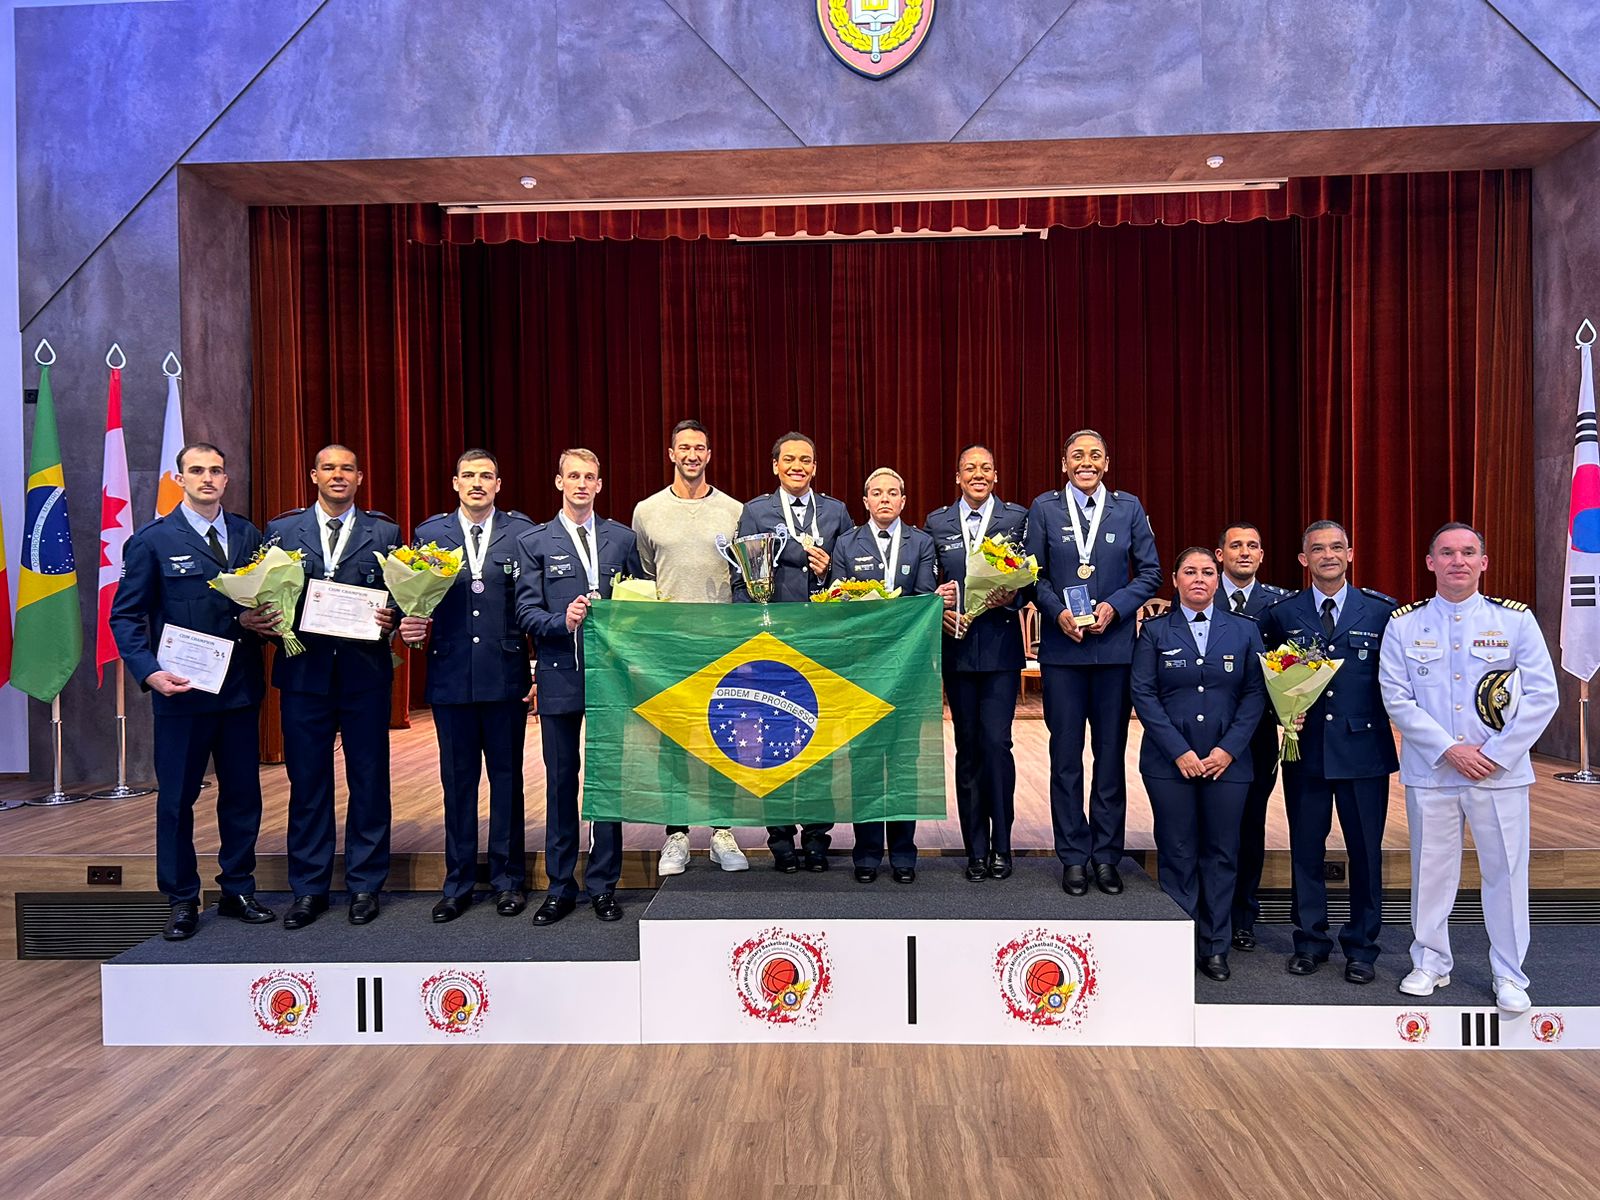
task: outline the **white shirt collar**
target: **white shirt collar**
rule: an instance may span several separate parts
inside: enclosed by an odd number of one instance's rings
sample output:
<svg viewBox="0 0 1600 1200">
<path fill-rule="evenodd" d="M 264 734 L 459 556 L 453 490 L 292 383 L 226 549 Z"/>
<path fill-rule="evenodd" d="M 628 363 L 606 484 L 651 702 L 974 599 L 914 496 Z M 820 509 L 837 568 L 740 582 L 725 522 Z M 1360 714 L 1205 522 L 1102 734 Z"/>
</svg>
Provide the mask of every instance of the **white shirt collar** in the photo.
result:
<svg viewBox="0 0 1600 1200">
<path fill-rule="evenodd" d="M 792 510 L 794 503 L 809 504 L 813 497 L 813 492 L 810 488 L 802 495 L 797 497 L 780 488 L 779 493 L 781 502 Z"/>
<path fill-rule="evenodd" d="M 343 513 L 336 516 L 328 512 L 321 504 L 319 500 L 314 506 L 317 510 L 319 526 L 325 529 L 328 520 L 338 520 L 342 523 L 347 523 L 355 511 L 355 506 L 351 505 Z"/>
<path fill-rule="evenodd" d="M 1214 602 L 1204 609 L 1196 611 L 1184 606 L 1180 605 L 1186 619 L 1191 625 L 1203 614 L 1208 623 L 1214 619 Z"/>
<path fill-rule="evenodd" d="M 180 508 L 191 527 L 203 540 L 206 536 L 207 531 L 213 528 L 217 530 L 220 539 L 226 546 L 227 534 L 224 512 L 219 509 L 217 517 L 214 521 L 209 521 L 186 503 L 180 503 Z"/>
<path fill-rule="evenodd" d="M 1106 496 L 1106 489 L 1103 483 L 1100 483 L 1092 495 L 1086 495 L 1075 486 L 1068 484 L 1067 489 L 1080 508 L 1084 507 L 1090 499 L 1093 499 L 1097 508 L 1103 507 Z"/>
<path fill-rule="evenodd" d="M 995 497 L 991 494 L 978 508 L 973 509 L 964 494 L 958 501 L 958 507 L 960 511 L 960 520 L 964 525 L 970 518 L 970 514 L 976 513 L 980 516 L 980 520 L 987 517 L 992 510 L 995 502 Z"/>
<path fill-rule="evenodd" d="M 475 522 L 470 519 L 464 510 L 458 507 L 458 517 L 464 535 L 469 535 L 474 524 L 480 524 L 485 534 L 489 533 L 493 521 L 497 513 L 497 509 L 492 506 L 482 522 Z"/>
<path fill-rule="evenodd" d="M 1235 584 L 1225 573 L 1222 578 L 1226 597 L 1231 603 L 1234 594 L 1242 592 L 1248 602 L 1258 581 L 1253 578 L 1248 585 L 1241 587 Z"/>
<path fill-rule="evenodd" d="M 1483 597 L 1481 593 L 1475 591 L 1472 595 L 1459 603 L 1449 601 L 1437 592 L 1432 601 L 1438 604 L 1449 614 L 1465 614 L 1483 602 Z"/>
<path fill-rule="evenodd" d="M 892 537 L 900 535 L 902 522 L 898 516 L 890 525 L 881 531 L 888 532 Z M 878 538 L 880 529 L 876 522 L 869 518 L 868 524 L 871 529 L 874 538 Z"/>
<path fill-rule="evenodd" d="M 572 521 L 563 509 L 558 515 L 562 524 L 569 534 L 575 537 L 580 524 Z M 581 524 L 591 535 L 591 539 L 595 532 L 595 517 L 591 509 L 589 517 Z"/>
</svg>

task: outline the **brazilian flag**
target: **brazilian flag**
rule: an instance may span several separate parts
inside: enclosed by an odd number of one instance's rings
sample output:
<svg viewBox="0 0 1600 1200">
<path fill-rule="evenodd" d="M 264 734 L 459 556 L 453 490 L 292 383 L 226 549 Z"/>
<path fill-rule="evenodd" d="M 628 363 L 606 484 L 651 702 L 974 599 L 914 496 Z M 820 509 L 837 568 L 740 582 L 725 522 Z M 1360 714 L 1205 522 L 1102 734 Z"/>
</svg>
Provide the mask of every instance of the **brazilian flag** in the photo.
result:
<svg viewBox="0 0 1600 1200">
<path fill-rule="evenodd" d="M 940 663 L 941 598 L 926 596 L 860 602 L 771 604 L 765 626 L 760 605 L 597 601 L 584 623 L 586 678 L 585 818 L 657 824 L 750 825 L 944 818 L 945 786 Z"/>
<path fill-rule="evenodd" d="M 83 631 L 58 432 L 48 366 L 42 366 L 35 419 L 26 500 L 26 519 L 14 630 L 11 685 L 40 701 L 51 702 L 61 691 L 81 659 Z"/>
</svg>

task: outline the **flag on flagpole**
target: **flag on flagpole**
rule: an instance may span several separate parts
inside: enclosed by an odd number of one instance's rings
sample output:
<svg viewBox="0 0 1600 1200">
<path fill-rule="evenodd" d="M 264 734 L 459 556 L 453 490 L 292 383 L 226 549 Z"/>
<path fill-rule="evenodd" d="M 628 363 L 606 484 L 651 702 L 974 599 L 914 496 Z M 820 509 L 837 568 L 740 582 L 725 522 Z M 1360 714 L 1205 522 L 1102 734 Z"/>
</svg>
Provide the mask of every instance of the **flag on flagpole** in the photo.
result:
<svg viewBox="0 0 1600 1200">
<path fill-rule="evenodd" d="M 111 611 L 123 570 L 124 546 L 133 533 L 129 480 L 122 419 L 121 371 L 113 367 L 110 373 L 101 501 L 102 509 L 98 589 L 99 593 L 96 651 L 97 686 L 104 684 L 104 665 L 117 661 L 120 656 L 110 625 Z"/>
<path fill-rule="evenodd" d="M 81 659 L 83 632 L 59 441 L 49 367 L 41 367 L 27 490 L 25 532 L 21 558 L 11 685 L 40 701 L 49 702 L 57 697 Z"/>
<path fill-rule="evenodd" d="M 0 512 L 0 687 L 4 687 L 10 679 L 13 649 L 12 617 L 7 560 L 5 548 L 3 512 Z"/>
<path fill-rule="evenodd" d="M 1561 627 L 1562 669 L 1587 682 L 1600 666 L 1600 610 L 1597 586 L 1600 582 L 1600 430 L 1597 426 L 1592 355 L 1595 328 L 1586 320 L 1579 332 L 1577 345 L 1581 361 L 1581 378 L 1576 419 L 1570 501 L 1565 596 Z M 1585 329 L 1591 334 L 1588 343 L 1582 340 Z"/>
<path fill-rule="evenodd" d="M 185 443 L 178 379 L 177 375 L 168 375 L 168 387 L 159 464 L 160 472 L 154 513 L 157 518 L 165 516 L 178 506 L 183 495 L 176 464 L 177 455 Z"/>
</svg>

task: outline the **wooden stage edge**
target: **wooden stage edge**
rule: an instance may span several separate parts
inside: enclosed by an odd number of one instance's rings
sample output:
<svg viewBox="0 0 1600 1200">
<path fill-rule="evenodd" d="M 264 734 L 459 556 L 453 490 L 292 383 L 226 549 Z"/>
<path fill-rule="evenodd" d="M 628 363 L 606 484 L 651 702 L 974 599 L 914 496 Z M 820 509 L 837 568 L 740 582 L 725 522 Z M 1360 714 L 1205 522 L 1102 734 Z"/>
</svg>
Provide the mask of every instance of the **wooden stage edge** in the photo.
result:
<svg viewBox="0 0 1600 1200">
<path fill-rule="evenodd" d="M 59 809 L 24 808 L 0 813 L 0 956 L 15 952 L 14 896 L 18 893 L 90 892 L 105 895 L 154 892 L 154 796 L 120 801 L 93 800 Z M 437 750 L 429 712 L 413 712 L 411 729 L 392 731 L 393 861 L 388 887 L 396 891 L 431 891 L 441 886 L 444 870 Z M 1536 756 L 1532 809 L 1531 886 L 1536 890 L 1600 889 L 1600 790 L 1558 782 L 1553 776 L 1573 765 Z M 1019 855 L 1050 855 L 1052 842 L 1047 794 L 1048 748 L 1044 722 L 1020 716 L 1013 727 L 1018 778 L 1014 847 Z M 286 891 L 285 833 L 288 786 L 282 766 L 263 766 L 264 818 L 258 846 L 258 887 L 264 891 Z M 533 888 L 543 887 L 544 779 L 537 719 L 530 719 L 526 746 L 527 842 Z M 1134 722 L 1127 751 L 1128 853 L 1154 870 L 1151 808 L 1136 767 L 1141 732 Z M 1393 891 L 1409 888 L 1409 859 L 1403 789 L 1393 782 L 1385 838 L 1385 885 Z M 654 887 L 661 832 L 658 826 L 626 825 L 623 887 Z M 963 851 L 951 792 L 945 821 L 919 823 L 918 842 L 923 856 L 948 860 L 923 868 L 957 870 Z M 1290 885 L 1288 838 L 1280 784 L 1269 808 L 1264 889 L 1287 889 Z M 205 790 L 196 809 L 196 839 L 202 878 L 210 887 L 217 841 L 212 789 Z M 757 872 L 769 864 L 762 828 L 739 828 L 735 832 Z M 35 783 L 14 780 L 0 783 L 0 798 L 23 798 L 43 790 Z M 120 886 L 88 885 L 89 867 L 120 867 Z M 691 870 L 713 869 L 704 855 L 710 831 L 697 828 L 690 837 L 698 853 Z M 834 830 L 833 853 L 848 862 L 851 828 L 842 824 Z M 1464 855 L 1462 888 L 1478 887 L 1475 856 Z M 1343 862 L 1343 848 L 1336 822 L 1329 841 L 1329 862 Z M 342 812 L 345 794 L 342 761 L 336 763 L 336 803 Z M 948 721 L 944 729 L 948 779 L 953 778 L 953 747 Z M 487 785 L 480 797 L 480 846 L 486 837 Z M 106 784 L 93 780 L 74 790 L 91 791 Z"/>
</svg>

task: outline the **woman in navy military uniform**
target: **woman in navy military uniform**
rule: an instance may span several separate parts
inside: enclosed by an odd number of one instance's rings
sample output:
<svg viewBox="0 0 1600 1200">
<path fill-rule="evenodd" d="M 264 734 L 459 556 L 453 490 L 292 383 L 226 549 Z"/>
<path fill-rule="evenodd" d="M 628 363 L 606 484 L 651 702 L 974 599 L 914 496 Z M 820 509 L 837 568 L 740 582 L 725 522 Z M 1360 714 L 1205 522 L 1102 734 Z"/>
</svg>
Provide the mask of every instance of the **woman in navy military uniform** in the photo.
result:
<svg viewBox="0 0 1600 1200">
<path fill-rule="evenodd" d="M 1226 981 L 1241 818 L 1253 772 L 1249 744 L 1267 702 L 1259 658 L 1265 649 L 1256 623 L 1212 604 L 1219 581 L 1214 553 L 1203 547 L 1189 547 L 1178 556 L 1173 577 L 1178 602 L 1169 613 L 1145 622 L 1134 649 L 1131 684 L 1133 704 L 1143 729 L 1140 768 L 1154 813 L 1160 887 L 1195 920 L 1197 962 L 1201 972 L 1215 981 Z"/>
</svg>

